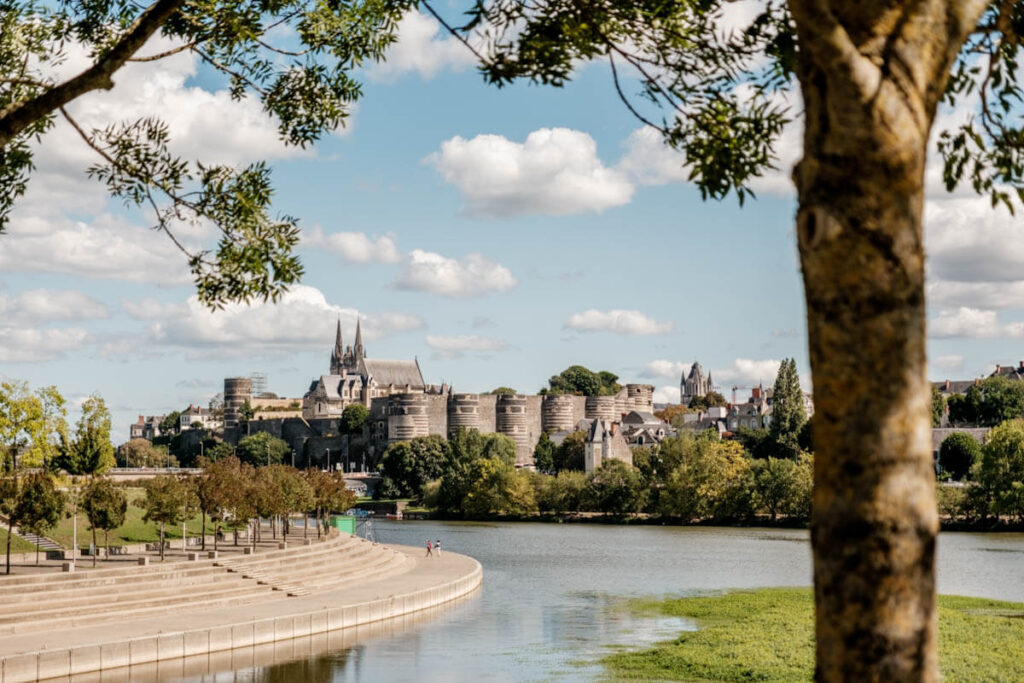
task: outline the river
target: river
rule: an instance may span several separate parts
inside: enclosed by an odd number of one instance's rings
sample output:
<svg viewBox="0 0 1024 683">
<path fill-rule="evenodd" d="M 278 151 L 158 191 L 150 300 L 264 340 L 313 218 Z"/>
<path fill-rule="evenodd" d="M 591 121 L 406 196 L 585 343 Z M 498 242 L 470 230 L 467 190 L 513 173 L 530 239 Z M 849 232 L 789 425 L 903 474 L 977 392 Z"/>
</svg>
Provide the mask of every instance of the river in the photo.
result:
<svg viewBox="0 0 1024 683">
<path fill-rule="evenodd" d="M 341 683 L 405 681 L 479 683 L 483 681 L 593 680 L 603 673 L 596 661 L 614 647 L 638 647 L 695 627 L 684 620 L 634 614 L 624 607 L 629 598 L 680 595 L 733 588 L 811 585 L 810 542 L 807 531 L 745 528 L 626 526 L 587 524 L 561 524 L 374 521 L 374 533 L 380 542 L 424 546 L 427 539 L 442 539 L 442 548 L 476 557 L 484 567 L 484 585 L 475 595 L 421 617 L 378 626 L 362 635 L 320 641 L 319 646 L 298 646 L 264 664 L 237 657 L 227 670 L 213 666 L 207 675 L 164 680 Z M 1024 534 L 942 533 L 939 542 L 939 592 L 1024 601 Z"/>
</svg>

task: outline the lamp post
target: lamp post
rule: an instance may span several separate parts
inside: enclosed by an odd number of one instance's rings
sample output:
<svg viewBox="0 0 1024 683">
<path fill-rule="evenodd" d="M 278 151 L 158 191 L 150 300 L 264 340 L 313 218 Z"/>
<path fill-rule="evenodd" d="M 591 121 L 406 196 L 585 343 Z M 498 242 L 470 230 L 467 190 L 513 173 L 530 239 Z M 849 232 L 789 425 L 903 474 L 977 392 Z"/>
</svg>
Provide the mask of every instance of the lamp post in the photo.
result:
<svg viewBox="0 0 1024 683">
<path fill-rule="evenodd" d="M 326 450 L 327 471 L 330 471 L 330 450 L 328 447 Z"/>
</svg>

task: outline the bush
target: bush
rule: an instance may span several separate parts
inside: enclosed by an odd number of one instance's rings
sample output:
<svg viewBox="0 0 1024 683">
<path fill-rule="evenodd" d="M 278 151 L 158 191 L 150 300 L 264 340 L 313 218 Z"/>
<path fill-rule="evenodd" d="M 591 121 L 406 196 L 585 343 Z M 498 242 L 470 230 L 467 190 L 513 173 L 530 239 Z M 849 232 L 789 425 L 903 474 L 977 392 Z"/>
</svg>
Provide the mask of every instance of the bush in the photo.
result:
<svg viewBox="0 0 1024 683">
<path fill-rule="evenodd" d="M 962 480 L 968 476 L 974 463 L 979 457 L 981 453 L 981 446 L 976 439 L 964 432 L 954 432 L 945 438 L 940 446 L 939 457 L 939 465 L 941 469 L 949 474 L 951 479 L 958 481 Z"/>
</svg>

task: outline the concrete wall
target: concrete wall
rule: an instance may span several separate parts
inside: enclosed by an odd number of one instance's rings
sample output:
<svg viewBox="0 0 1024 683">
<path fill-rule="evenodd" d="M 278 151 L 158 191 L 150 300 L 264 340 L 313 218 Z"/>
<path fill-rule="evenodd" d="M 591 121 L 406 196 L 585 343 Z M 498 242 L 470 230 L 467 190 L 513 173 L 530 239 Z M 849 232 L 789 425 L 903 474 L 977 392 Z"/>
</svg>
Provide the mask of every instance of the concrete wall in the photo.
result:
<svg viewBox="0 0 1024 683">
<path fill-rule="evenodd" d="M 477 589 L 482 582 L 482 567 L 474 559 L 472 570 L 463 576 L 419 591 L 344 607 L 183 632 L 176 632 L 118 642 L 63 649 L 54 649 L 6 657 L 0 663 L 3 683 L 19 683 L 51 678 L 59 678 L 126 667 L 132 667 L 164 660 L 202 655 L 314 635 L 375 622 L 435 607 L 466 595 Z"/>
</svg>

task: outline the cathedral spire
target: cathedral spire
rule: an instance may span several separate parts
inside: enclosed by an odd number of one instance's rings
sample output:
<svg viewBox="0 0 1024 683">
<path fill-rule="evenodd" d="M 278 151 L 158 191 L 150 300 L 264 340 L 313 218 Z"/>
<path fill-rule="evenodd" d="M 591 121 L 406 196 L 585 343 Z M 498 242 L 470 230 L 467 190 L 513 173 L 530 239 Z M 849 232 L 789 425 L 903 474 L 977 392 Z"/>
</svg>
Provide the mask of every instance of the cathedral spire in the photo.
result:
<svg viewBox="0 0 1024 683">
<path fill-rule="evenodd" d="M 336 357 L 340 359 L 343 355 L 342 332 L 340 321 L 340 315 L 337 321 L 336 339 L 334 353 Z"/>
<path fill-rule="evenodd" d="M 354 352 L 357 359 L 364 357 L 364 351 L 361 333 L 361 322 L 357 315 L 357 327 L 356 331 Z"/>
</svg>

